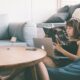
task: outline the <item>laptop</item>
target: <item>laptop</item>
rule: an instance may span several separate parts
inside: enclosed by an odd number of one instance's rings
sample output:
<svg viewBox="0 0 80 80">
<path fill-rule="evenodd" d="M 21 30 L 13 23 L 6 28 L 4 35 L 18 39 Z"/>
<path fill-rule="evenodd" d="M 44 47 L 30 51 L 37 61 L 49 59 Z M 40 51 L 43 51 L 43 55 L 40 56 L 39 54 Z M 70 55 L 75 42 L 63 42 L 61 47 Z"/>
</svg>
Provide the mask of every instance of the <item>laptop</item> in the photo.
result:
<svg viewBox="0 0 80 80">
<path fill-rule="evenodd" d="M 52 56 L 53 52 L 53 43 L 51 38 L 33 38 L 33 41 L 34 47 L 39 48 L 43 48 L 44 46 L 44 49 L 47 53 L 48 56 Z"/>
</svg>

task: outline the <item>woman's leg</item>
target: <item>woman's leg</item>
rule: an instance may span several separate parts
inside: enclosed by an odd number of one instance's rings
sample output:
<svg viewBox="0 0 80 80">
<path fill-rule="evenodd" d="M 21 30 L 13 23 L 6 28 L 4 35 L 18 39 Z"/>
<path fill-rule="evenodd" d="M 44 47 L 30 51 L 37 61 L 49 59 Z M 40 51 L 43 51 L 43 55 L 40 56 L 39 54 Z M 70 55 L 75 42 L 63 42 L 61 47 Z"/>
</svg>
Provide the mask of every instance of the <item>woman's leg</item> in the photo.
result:
<svg viewBox="0 0 80 80">
<path fill-rule="evenodd" d="M 41 80 L 50 80 L 49 77 L 46 66 L 45 66 L 43 62 L 39 62 L 41 63 L 38 63 L 37 68 L 40 79 Z"/>
<path fill-rule="evenodd" d="M 56 68 L 56 65 L 54 61 L 51 59 L 53 58 L 51 58 L 47 56 L 47 58 L 46 56 L 43 60 L 43 62 L 46 66 L 54 68 L 55 66 Z"/>
</svg>

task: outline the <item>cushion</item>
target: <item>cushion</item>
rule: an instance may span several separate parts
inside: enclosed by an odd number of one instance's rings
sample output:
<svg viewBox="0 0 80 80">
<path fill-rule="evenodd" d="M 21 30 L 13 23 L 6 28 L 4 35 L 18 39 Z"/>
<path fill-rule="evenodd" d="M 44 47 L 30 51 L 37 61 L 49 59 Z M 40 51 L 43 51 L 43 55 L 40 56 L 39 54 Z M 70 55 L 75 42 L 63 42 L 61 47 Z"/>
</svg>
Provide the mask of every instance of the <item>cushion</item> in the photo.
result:
<svg viewBox="0 0 80 80">
<path fill-rule="evenodd" d="M 68 12 L 69 10 L 69 6 L 65 6 L 61 8 L 57 11 L 60 13 L 61 12 Z"/>
<path fill-rule="evenodd" d="M 13 36 L 18 38 L 16 39 L 20 41 L 24 41 L 24 39 L 23 30 L 26 23 L 24 22 L 22 23 L 10 23 L 9 26 L 9 31 L 10 37 L 14 37 Z"/>
<path fill-rule="evenodd" d="M 72 15 L 72 18 L 74 18 L 78 20 L 80 20 L 80 8 L 79 8 L 75 9 L 75 10 Z"/>
<path fill-rule="evenodd" d="M 26 26 L 24 28 L 24 34 L 23 32 L 24 36 L 24 39 L 27 44 L 27 46 L 32 46 L 32 48 L 34 44 L 33 43 L 33 38 L 36 37 L 37 37 L 37 30 L 35 22 L 34 24 L 28 24 L 30 23 L 26 24 Z"/>
<path fill-rule="evenodd" d="M 44 22 L 49 23 L 56 23 L 61 22 L 65 22 L 65 21 L 68 17 L 68 13 L 64 12 L 66 13 L 59 13 L 55 14 L 52 16 L 46 21 Z"/>
<path fill-rule="evenodd" d="M 0 14 L 0 40 L 9 39 L 8 30 L 8 23 L 9 25 L 7 18 L 8 20 L 7 14 Z"/>
<path fill-rule="evenodd" d="M 71 18 L 72 16 L 72 15 L 76 8 L 80 8 L 80 4 L 76 4 L 78 5 L 74 5 L 70 6 L 69 10 L 69 14 Z"/>
</svg>

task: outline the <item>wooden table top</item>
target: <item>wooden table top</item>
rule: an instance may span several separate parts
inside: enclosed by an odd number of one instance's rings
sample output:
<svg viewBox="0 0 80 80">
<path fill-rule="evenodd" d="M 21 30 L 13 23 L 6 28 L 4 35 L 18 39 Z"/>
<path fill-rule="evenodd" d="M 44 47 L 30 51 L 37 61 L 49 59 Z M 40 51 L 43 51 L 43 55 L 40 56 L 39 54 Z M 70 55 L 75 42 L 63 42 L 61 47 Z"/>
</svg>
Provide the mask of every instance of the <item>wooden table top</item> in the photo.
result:
<svg viewBox="0 0 80 80">
<path fill-rule="evenodd" d="M 15 67 L 19 66 L 24 65 L 28 66 L 33 65 L 37 63 L 46 56 L 46 52 L 44 50 L 40 49 L 33 50 L 29 50 L 29 48 L 21 46 L 0 46 L 0 67 Z"/>
</svg>

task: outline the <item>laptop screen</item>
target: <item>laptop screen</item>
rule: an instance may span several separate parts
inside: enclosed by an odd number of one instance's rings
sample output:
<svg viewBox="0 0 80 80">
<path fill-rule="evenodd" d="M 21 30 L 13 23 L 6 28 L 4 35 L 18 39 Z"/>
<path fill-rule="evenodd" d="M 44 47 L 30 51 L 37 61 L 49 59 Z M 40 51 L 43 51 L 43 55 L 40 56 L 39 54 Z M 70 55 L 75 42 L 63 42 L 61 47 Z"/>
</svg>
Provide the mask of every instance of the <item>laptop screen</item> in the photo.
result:
<svg viewBox="0 0 80 80">
<path fill-rule="evenodd" d="M 52 55 L 53 53 L 53 43 L 51 38 L 33 38 L 34 47 L 41 48 L 44 46 L 44 48 L 47 53 L 47 55 Z"/>
</svg>

